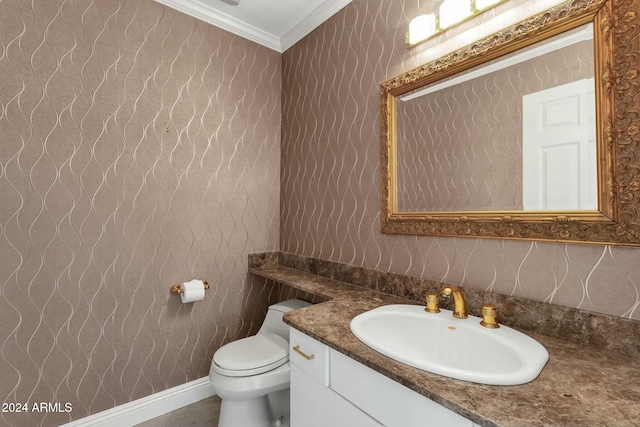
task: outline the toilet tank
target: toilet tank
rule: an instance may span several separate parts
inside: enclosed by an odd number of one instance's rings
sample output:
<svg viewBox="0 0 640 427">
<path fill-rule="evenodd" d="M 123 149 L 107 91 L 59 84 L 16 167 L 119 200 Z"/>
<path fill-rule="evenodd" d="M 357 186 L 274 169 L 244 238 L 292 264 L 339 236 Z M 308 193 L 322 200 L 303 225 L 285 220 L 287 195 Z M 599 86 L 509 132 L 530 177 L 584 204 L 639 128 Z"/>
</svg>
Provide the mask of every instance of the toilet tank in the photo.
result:
<svg viewBox="0 0 640 427">
<path fill-rule="evenodd" d="M 289 311 L 304 307 L 310 306 L 310 303 L 297 299 L 291 299 L 273 305 L 269 307 L 267 314 L 258 334 L 270 333 L 274 333 L 283 337 L 288 341 L 289 339 L 289 326 L 284 323 L 282 319 L 283 314 Z"/>
</svg>

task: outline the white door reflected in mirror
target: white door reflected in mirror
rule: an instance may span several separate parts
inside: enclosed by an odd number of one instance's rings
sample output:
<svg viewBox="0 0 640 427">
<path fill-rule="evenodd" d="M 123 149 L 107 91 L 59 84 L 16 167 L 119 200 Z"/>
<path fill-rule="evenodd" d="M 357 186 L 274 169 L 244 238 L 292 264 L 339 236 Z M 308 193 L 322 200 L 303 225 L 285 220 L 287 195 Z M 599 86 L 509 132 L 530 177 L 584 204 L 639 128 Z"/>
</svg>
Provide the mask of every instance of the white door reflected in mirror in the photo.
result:
<svg viewBox="0 0 640 427">
<path fill-rule="evenodd" d="M 597 182 L 594 79 L 590 78 L 569 83 L 527 95 L 523 97 L 523 200 L 524 210 L 597 210 Z"/>
</svg>

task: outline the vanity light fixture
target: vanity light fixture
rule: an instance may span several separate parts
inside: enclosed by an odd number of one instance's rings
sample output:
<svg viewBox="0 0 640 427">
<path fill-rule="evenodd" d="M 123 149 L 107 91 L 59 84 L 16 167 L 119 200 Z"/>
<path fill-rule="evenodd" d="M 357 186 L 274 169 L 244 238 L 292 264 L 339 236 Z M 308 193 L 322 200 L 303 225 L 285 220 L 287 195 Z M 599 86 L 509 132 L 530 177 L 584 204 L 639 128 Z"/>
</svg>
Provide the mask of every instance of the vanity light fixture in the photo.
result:
<svg viewBox="0 0 640 427">
<path fill-rule="evenodd" d="M 439 23 L 441 29 L 446 29 L 468 18 L 472 13 L 471 0 L 444 0 L 440 6 L 439 11 Z"/>
<path fill-rule="evenodd" d="M 407 48 L 413 47 L 431 38 L 436 35 L 488 10 L 508 0 L 444 0 L 440 6 L 438 14 L 431 14 L 418 16 L 411 21 L 409 25 L 409 31 L 405 37 L 405 41 Z"/>
<path fill-rule="evenodd" d="M 501 2 L 501 0 L 475 0 L 475 9 L 478 11 L 484 11 L 484 10 Z"/>
<path fill-rule="evenodd" d="M 436 14 L 429 14 L 427 15 L 422 15 L 415 18 L 409 23 L 408 44 L 414 45 L 422 41 L 427 39 L 431 36 L 436 33 L 437 29 Z"/>
</svg>

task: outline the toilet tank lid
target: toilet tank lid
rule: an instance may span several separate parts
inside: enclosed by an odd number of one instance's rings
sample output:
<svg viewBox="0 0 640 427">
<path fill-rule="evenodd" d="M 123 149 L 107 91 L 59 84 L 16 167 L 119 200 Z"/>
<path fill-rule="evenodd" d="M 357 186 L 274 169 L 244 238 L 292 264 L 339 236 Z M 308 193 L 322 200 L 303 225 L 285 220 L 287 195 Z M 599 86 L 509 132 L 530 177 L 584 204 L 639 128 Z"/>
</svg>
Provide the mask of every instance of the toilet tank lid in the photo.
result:
<svg viewBox="0 0 640 427">
<path fill-rule="evenodd" d="M 278 311 L 284 313 L 293 310 L 313 305 L 305 301 L 297 299 L 291 299 L 289 300 L 283 301 L 270 306 L 269 309 Z"/>
</svg>

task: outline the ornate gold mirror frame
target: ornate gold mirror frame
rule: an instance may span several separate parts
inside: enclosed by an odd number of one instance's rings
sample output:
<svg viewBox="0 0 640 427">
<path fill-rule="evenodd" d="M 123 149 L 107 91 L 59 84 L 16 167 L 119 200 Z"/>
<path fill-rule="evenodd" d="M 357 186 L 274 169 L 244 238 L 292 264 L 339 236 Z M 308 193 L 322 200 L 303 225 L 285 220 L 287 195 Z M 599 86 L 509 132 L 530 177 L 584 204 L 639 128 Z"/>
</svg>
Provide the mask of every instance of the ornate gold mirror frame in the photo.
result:
<svg viewBox="0 0 640 427">
<path fill-rule="evenodd" d="M 640 245 L 640 0 L 571 0 L 436 60 L 405 73 L 381 84 L 381 233 L 555 241 L 598 244 Z M 594 55 L 596 94 L 596 115 L 598 183 L 598 209 L 586 211 L 486 211 L 452 212 L 399 212 L 397 208 L 396 119 L 396 98 L 421 87 L 589 22 L 594 25 Z"/>
</svg>

